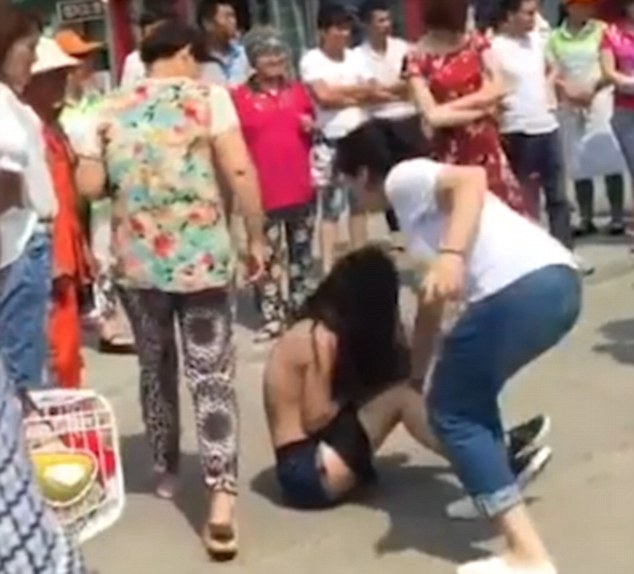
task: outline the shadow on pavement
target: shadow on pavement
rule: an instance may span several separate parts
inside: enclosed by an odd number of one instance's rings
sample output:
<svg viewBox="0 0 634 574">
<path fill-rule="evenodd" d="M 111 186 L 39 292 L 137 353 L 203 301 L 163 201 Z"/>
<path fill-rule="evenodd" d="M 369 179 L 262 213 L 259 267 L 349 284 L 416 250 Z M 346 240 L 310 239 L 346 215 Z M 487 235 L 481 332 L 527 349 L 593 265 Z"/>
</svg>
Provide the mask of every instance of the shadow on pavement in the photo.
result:
<svg viewBox="0 0 634 574">
<path fill-rule="evenodd" d="M 450 470 L 441 466 L 418 466 L 406 464 L 407 457 L 397 455 L 379 458 L 376 462 L 380 480 L 376 485 L 360 492 L 345 504 L 365 507 L 388 514 L 390 524 L 387 532 L 373 544 L 378 555 L 402 552 L 413 549 L 425 554 L 458 563 L 481 557 L 489 553 L 475 546 L 491 539 L 494 534 L 485 521 L 451 521 L 446 517 L 445 508 L 447 504 L 463 496 L 462 490 L 447 480 Z M 281 493 L 277 484 L 274 469 L 268 468 L 259 473 L 251 482 L 251 489 L 277 506 L 283 506 Z M 337 512 L 337 509 L 331 509 L 320 512 Z"/>
<path fill-rule="evenodd" d="M 600 332 L 607 341 L 594 346 L 594 351 L 601 353 L 609 353 L 617 362 L 625 364 L 634 364 L 634 319 L 626 319 L 611 322 L 604 325 L 600 328 Z"/>
<path fill-rule="evenodd" d="M 208 499 L 201 476 L 200 461 L 197 454 L 184 452 L 181 455 L 181 471 L 179 477 L 177 490 L 173 502 L 176 507 L 187 520 L 193 530 L 198 533 L 202 531 L 202 528 L 207 517 Z M 135 434 L 121 437 L 121 448 L 126 484 L 127 493 L 154 495 L 155 482 L 152 470 L 152 462 L 147 440 L 144 434 Z"/>
<path fill-rule="evenodd" d="M 255 331 L 261 327 L 262 323 L 261 317 L 256 305 L 256 296 L 253 288 L 249 287 L 243 287 L 236 290 L 236 322 L 247 329 Z"/>
</svg>

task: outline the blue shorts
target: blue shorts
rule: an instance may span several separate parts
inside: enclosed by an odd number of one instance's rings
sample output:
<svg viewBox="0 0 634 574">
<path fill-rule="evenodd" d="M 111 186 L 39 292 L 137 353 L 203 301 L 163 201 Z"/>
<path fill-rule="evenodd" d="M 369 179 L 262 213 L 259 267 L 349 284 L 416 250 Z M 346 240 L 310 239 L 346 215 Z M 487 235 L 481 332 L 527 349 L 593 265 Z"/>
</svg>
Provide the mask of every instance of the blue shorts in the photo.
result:
<svg viewBox="0 0 634 574">
<path fill-rule="evenodd" d="M 356 410 L 352 405 L 342 408 L 334 419 L 324 429 L 304 439 L 276 448 L 276 465 L 277 477 L 285 499 L 290 506 L 303 509 L 329 508 L 339 502 L 327 490 L 324 484 L 323 469 L 320 459 L 319 446 L 323 442 L 333 449 L 353 472 L 359 485 L 371 482 L 375 479 L 376 473 L 373 464 L 373 456 L 370 442 L 358 418 Z"/>
</svg>

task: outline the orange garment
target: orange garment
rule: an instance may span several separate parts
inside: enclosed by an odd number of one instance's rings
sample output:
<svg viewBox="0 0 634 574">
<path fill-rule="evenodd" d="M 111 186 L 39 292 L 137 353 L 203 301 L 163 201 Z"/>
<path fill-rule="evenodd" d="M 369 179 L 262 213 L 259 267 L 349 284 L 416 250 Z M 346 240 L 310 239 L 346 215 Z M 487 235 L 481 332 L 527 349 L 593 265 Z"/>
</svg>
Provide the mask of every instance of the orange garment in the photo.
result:
<svg viewBox="0 0 634 574">
<path fill-rule="evenodd" d="M 78 197 L 74 179 L 74 159 L 66 137 L 59 126 L 44 126 L 44 134 L 48 162 L 59 206 L 57 215 L 53 223 L 52 242 L 53 288 L 51 311 L 49 319 L 49 342 L 51 353 L 51 368 L 54 379 L 57 385 L 64 388 L 78 388 L 81 384 L 81 374 L 83 363 L 81 356 L 81 318 L 78 293 L 80 288 L 90 282 L 90 274 L 85 241 L 77 214 Z"/>
</svg>

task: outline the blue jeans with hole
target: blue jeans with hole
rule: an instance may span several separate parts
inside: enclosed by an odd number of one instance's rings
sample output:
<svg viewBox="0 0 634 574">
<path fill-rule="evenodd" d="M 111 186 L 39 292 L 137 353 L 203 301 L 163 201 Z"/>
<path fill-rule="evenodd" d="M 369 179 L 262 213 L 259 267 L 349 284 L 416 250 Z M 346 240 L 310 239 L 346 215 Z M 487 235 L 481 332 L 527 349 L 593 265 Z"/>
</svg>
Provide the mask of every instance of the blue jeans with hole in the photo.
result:
<svg viewBox="0 0 634 574">
<path fill-rule="evenodd" d="M 467 492 L 471 495 L 480 511 L 487 516 L 494 516 L 510 509 L 521 501 L 521 494 L 509 464 L 498 402 L 498 397 L 506 382 L 521 369 L 558 343 L 574 326 L 581 308 L 581 285 L 577 270 L 558 265 L 545 267 L 518 280 L 502 290 L 470 306 L 446 338 L 433 374 L 428 403 L 430 421 Z"/>
<path fill-rule="evenodd" d="M 6 370 L 8 379 L 19 389 L 40 389 L 44 383 L 44 373 L 48 356 L 48 342 L 47 321 L 51 282 L 51 238 L 49 233 L 39 231 L 34 233 L 21 256 L 8 270 L 0 300 L 0 351 Z"/>
</svg>

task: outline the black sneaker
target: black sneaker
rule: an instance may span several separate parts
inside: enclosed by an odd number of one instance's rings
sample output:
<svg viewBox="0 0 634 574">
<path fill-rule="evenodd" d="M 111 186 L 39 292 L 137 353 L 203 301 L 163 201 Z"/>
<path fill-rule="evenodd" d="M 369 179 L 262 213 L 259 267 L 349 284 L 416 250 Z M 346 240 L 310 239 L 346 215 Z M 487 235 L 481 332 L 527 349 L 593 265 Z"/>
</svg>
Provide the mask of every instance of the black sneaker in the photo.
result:
<svg viewBox="0 0 634 574">
<path fill-rule="evenodd" d="M 511 467 L 520 488 L 523 489 L 537 477 L 546 467 L 552 458 L 553 452 L 550 447 L 544 446 L 523 455 L 510 458 Z"/>
<path fill-rule="evenodd" d="M 623 222 L 615 221 L 611 221 L 605 229 L 605 233 L 610 236 L 621 236 L 625 234 L 626 230 L 625 224 Z"/>
<path fill-rule="evenodd" d="M 551 422 L 549 417 L 545 415 L 539 415 L 509 430 L 507 434 L 507 443 L 511 458 L 515 458 L 520 457 L 536 449 L 539 444 L 543 441 L 550 431 L 551 426 Z"/>
<path fill-rule="evenodd" d="M 598 229 L 593 222 L 589 221 L 584 221 L 579 224 L 573 231 L 574 236 L 579 238 L 594 235 L 598 233 Z"/>
</svg>

